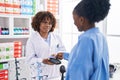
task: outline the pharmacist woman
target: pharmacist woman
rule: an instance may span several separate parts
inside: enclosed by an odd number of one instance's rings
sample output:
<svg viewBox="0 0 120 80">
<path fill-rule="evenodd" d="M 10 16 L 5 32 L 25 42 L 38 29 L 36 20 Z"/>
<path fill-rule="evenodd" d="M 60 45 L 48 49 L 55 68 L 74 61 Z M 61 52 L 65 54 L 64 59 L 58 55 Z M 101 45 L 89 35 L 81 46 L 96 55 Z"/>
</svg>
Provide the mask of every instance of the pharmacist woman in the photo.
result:
<svg viewBox="0 0 120 80">
<path fill-rule="evenodd" d="M 37 78 L 34 80 L 43 80 L 39 78 L 47 78 L 48 76 L 48 80 L 51 80 L 49 79 L 60 77 L 59 65 L 56 65 L 50 62 L 49 59 L 49 58 L 52 54 L 65 51 L 65 48 L 59 36 L 57 35 L 53 32 L 55 28 L 56 22 L 56 20 L 52 13 L 51 13 L 47 11 L 43 11 L 39 12 L 34 16 L 31 24 L 33 29 L 34 29 L 34 31 L 30 37 L 29 38 L 26 45 L 26 58 L 27 64 L 28 62 L 30 66 L 34 66 L 35 69 L 33 70 L 31 74 L 32 74 L 31 77 Z"/>
</svg>

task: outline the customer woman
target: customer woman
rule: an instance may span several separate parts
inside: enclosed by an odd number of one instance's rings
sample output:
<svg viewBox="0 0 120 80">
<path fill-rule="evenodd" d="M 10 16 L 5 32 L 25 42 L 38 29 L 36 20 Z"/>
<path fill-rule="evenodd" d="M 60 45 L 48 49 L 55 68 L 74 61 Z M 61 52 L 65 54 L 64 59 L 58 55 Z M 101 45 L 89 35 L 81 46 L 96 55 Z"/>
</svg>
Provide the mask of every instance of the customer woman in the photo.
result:
<svg viewBox="0 0 120 80">
<path fill-rule="evenodd" d="M 83 31 L 84 33 L 80 35 L 79 35 L 77 44 L 75 45 L 69 54 L 64 52 L 65 53 L 58 53 L 56 56 L 57 58 L 62 59 L 64 59 L 63 58 L 68 60 L 68 66 L 66 75 L 66 79 L 64 80 L 109 80 L 109 55 L 107 42 L 104 36 L 100 31 L 99 29 L 95 24 L 95 23 L 100 21 L 104 19 L 108 14 L 110 7 L 110 5 L 109 0 L 81 0 L 74 9 L 73 11 L 73 15 L 74 23 L 79 31 Z"/>
</svg>

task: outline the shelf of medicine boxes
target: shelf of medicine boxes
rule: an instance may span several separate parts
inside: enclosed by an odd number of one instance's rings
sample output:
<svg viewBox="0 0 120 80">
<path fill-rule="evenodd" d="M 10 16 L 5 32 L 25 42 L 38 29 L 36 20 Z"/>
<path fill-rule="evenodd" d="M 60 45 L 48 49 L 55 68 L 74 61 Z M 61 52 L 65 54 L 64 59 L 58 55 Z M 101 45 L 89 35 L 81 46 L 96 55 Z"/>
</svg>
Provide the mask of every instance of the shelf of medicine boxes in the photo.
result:
<svg viewBox="0 0 120 80">
<path fill-rule="evenodd" d="M 32 15 L 22 15 L 8 14 L 0 14 L 0 38 L 28 38 L 30 34 L 31 26 L 31 19 Z"/>
<path fill-rule="evenodd" d="M 0 63 L 11 61 L 15 60 L 15 58 L 11 58 L 9 59 L 2 59 L 1 58 Z M 21 57 L 17 58 L 17 60 L 22 60 L 26 58 L 27 57 Z"/>
<path fill-rule="evenodd" d="M 0 63 L 2 63 L 15 60 L 15 58 L 11 58 L 9 59 L 4 59 L 0 60 Z"/>
</svg>

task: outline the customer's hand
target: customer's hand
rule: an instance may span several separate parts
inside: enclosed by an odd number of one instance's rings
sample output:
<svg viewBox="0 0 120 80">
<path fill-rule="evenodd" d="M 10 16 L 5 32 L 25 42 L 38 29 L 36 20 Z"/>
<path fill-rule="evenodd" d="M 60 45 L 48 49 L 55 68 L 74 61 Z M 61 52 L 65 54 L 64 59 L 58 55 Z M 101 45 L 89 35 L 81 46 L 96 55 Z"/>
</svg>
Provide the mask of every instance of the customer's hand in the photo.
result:
<svg viewBox="0 0 120 80">
<path fill-rule="evenodd" d="M 63 58 L 63 54 L 64 53 L 60 52 L 58 54 L 57 52 L 56 58 L 62 60 Z"/>
<path fill-rule="evenodd" d="M 50 59 L 43 59 L 43 61 L 41 61 L 45 64 L 52 65 L 55 65 L 53 63 L 48 60 Z"/>
</svg>

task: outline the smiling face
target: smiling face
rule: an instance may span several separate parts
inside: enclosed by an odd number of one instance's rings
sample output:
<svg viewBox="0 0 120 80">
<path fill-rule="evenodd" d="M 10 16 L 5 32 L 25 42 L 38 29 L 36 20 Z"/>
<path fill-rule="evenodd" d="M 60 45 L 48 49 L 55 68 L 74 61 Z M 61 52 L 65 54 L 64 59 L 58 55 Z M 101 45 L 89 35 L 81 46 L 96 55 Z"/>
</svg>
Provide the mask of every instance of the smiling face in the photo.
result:
<svg viewBox="0 0 120 80">
<path fill-rule="evenodd" d="M 38 32 L 43 33 L 49 33 L 50 29 L 51 31 L 52 25 L 52 24 L 49 18 L 47 18 L 41 22 L 40 27 L 40 31 Z"/>
<path fill-rule="evenodd" d="M 95 24 L 94 23 L 90 23 L 88 20 L 87 18 L 86 20 L 86 18 L 82 16 L 78 16 L 76 12 L 74 11 L 73 10 L 73 15 L 74 23 L 77 27 L 78 31 L 85 31 L 93 27 L 95 27 Z"/>
<path fill-rule="evenodd" d="M 83 31 L 84 30 L 83 21 L 84 23 L 84 18 L 81 16 L 82 17 L 78 16 L 74 11 L 73 13 L 73 17 L 74 23 L 77 27 L 78 31 Z"/>
</svg>

